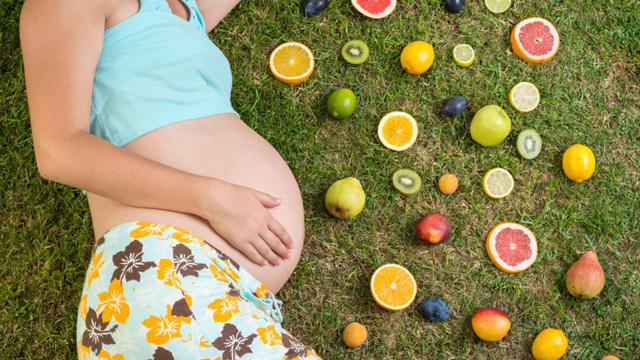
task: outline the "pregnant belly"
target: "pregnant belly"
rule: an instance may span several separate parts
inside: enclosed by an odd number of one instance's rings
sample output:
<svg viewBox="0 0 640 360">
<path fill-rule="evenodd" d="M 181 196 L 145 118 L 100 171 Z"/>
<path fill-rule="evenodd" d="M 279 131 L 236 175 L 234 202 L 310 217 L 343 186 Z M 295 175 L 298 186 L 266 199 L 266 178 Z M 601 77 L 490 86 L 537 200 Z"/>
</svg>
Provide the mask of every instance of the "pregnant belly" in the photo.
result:
<svg viewBox="0 0 640 360">
<path fill-rule="evenodd" d="M 271 210 L 275 218 L 282 223 L 294 239 L 302 239 L 304 234 L 302 201 L 297 183 L 292 173 L 277 151 L 266 141 L 233 114 L 223 114 L 204 118 L 182 121 L 157 129 L 139 137 L 123 147 L 128 150 L 147 158 L 195 174 L 213 177 L 269 193 L 282 199 L 282 204 Z M 94 229 L 94 235 L 98 238 L 111 227 L 128 221 L 141 220 L 177 225 L 198 235 L 242 264 L 248 261 L 217 235 L 206 220 L 193 215 L 166 210 L 134 207 L 91 193 L 87 193 Z"/>
</svg>

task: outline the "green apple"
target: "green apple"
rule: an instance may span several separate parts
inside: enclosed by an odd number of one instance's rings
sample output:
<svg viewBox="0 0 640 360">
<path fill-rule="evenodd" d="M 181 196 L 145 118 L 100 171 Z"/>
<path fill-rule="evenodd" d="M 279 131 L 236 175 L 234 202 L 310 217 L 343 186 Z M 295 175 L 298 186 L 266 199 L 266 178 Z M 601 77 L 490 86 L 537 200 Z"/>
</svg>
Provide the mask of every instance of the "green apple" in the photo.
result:
<svg viewBox="0 0 640 360">
<path fill-rule="evenodd" d="M 487 105 L 476 112 L 470 126 L 470 131 L 472 139 L 481 145 L 487 147 L 495 146 L 503 141 L 508 135 L 511 129 L 511 121 L 506 112 L 500 107 L 496 105 Z"/>
<path fill-rule="evenodd" d="M 325 195 L 325 205 L 329 213 L 333 216 L 340 219 L 353 218 L 361 212 L 365 204 L 365 193 L 359 180 L 353 177 L 349 177 L 335 182 L 330 186 Z"/>
</svg>

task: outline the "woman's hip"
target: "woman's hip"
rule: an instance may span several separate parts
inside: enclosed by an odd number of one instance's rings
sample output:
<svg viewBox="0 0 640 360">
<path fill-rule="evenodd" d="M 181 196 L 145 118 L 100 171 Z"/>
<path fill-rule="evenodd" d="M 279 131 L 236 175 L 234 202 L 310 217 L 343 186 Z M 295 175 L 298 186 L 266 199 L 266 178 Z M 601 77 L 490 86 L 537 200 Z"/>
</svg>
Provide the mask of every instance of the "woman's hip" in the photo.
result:
<svg viewBox="0 0 640 360">
<path fill-rule="evenodd" d="M 272 354 L 282 357 L 290 348 L 304 356 L 312 354 L 312 350 L 303 346 L 281 327 L 280 302 L 269 289 L 234 261 L 205 242 L 195 234 L 174 225 L 140 221 L 133 221 L 114 226 L 97 241 L 86 276 L 78 314 L 77 340 L 79 357 L 127 358 L 161 358 L 170 354 L 176 359 L 186 358 L 217 357 L 224 358 L 232 352 L 260 354 L 269 358 Z M 244 338 L 245 347 L 226 348 L 229 338 Z"/>
</svg>

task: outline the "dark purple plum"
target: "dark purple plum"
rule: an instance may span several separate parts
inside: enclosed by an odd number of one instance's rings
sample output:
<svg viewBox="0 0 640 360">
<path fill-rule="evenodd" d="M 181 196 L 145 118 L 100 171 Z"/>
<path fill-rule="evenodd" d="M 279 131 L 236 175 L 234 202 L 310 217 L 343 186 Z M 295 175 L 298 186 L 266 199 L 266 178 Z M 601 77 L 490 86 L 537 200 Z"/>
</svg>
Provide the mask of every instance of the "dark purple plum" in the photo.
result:
<svg viewBox="0 0 640 360">
<path fill-rule="evenodd" d="M 464 6 L 464 0 L 444 0 L 444 4 L 447 11 L 451 13 L 460 13 L 462 10 Z"/>
<path fill-rule="evenodd" d="M 446 100 L 442 107 L 443 114 L 452 118 L 462 115 L 467 107 L 468 104 L 466 99 L 462 96 L 455 96 Z"/>
<path fill-rule="evenodd" d="M 430 321 L 437 322 L 445 321 L 449 318 L 450 312 L 448 305 L 442 298 L 432 297 L 423 301 L 419 305 L 419 310 L 425 319 Z"/>
<path fill-rule="evenodd" d="M 303 10 L 306 16 L 310 17 L 319 15 L 327 8 L 328 4 L 328 0 L 303 0 Z"/>
</svg>

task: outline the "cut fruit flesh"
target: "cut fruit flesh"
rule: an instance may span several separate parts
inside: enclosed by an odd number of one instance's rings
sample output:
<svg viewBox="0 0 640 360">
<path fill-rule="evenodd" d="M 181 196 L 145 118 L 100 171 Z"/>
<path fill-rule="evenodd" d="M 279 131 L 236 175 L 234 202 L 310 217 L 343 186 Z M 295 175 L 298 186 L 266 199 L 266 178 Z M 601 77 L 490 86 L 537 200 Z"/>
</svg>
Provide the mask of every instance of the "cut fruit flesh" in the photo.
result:
<svg viewBox="0 0 640 360">
<path fill-rule="evenodd" d="M 475 58 L 475 53 L 473 49 L 470 45 L 466 44 L 460 44 L 455 46 L 453 50 L 453 54 L 454 60 L 459 66 L 466 67 L 470 66 L 474 62 Z"/>
<path fill-rule="evenodd" d="M 547 20 L 543 18 L 528 18 L 515 25 L 512 31 L 510 40 L 514 53 L 523 60 L 534 63 L 541 63 L 546 62 L 555 56 L 558 50 L 560 42 L 559 34 L 554 26 Z"/>
<path fill-rule="evenodd" d="M 530 160 L 536 158 L 540 154 L 542 147 L 542 140 L 539 134 L 533 129 L 524 129 L 518 136 L 516 142 L 516 146 L 519 153 L 523 158 Z"/>
<path fill-rule="evenodd" d="M 421 188 L 422 182 L 421 178 L 418 173 L 410 169 L 401 169 L 394 172 L 392 177 L 392 181 L 394 188 L 403 194 L 407 195 L 411 195 L 417 193 Z"/>
<path fill-rule="evenodd" d="M 381 120 L 378 127 L 378 137 L 385 147 L 397 151 L 402 151 L 411 147 L 417 138 L 418 129 L 416 120 L 410 115 L 406 113 L 397 111 L 386 114 Z"/>
<path fill-rule="evenodd" d="M 364 63 L 368 59 L 369 53 L 369 49 L 367 45 L 364 41 L 360 40 L 351 40 L 344 45 L 341 50 L 341 53 L 344 59 L 348 62 L 356 65 Z"/>
<path fill-rule="evenodd" d="M 485 6 L 493 13 L 497 13 L 495 14 L 501 13 L 507 10 L 508 10 L 511 5 L 512 0 L 485 0 Z"/>
<path fill-rule="evenodd" d="M 352 4 L 356 10 L 357 10 L 362 14 L 370 18 L 376 19 L 380 19 L 385 17 L 391 14 L 394 10 L 396 6 L 396 0 L 351 0 Z"/>
<path fill-rule="evenodd" d="M 272 73 L 278 80 L 290 84 L 297 84 L 307 79 L 313 71 L 314 67 L 314 59 L 310 50 L 303 44 L 296 42 L 287 42 L 274 49 L 269 58 L 269 66 Z"/>
<path fill-rule="evenodd" d="M 396 264 L 387 264 L 378 268 L 371 277 L 370 286 L 370 291 L 376 303 L 385 309 L 395 311 L 403 309 L 409 306 L 415 298 L 417 291 L 417 284 L 412 274 L 407 269 L 400 265 Z"/>
<path fill-rule="evenodd" d="M 521 112 L 529 112 L 533 110 L 538 106 L 540 99 L 540 95 L 538 90 L 536 86 L 529 82 L 520 82 L 513 87 L 510 91 L 509 96 L 509 100 L 512 106 L 517 110 Z"/>
<path fill-rule="evenodd" d="M 501 168 L 495 168 L 488 171 L 483 178 L 483 189 L 488 196 L 494 199 L 498 199 L 503 198 L 509 195 L 513 189 L 514 185 L 514 181 L 512 176 L 508 170 Z"/>
<path fill-rule="evenodd" d="M 501 270 L 508 273 L 517 273 L 526 270 L 535 262 L 537 255 L 537 242 L 534 233 L 523 225 L 515 223 L 502 223 L 493 227 L 488 234 L 486 241 L 486 249 L 490 258 L 495 265 Z"/>
</svg>

